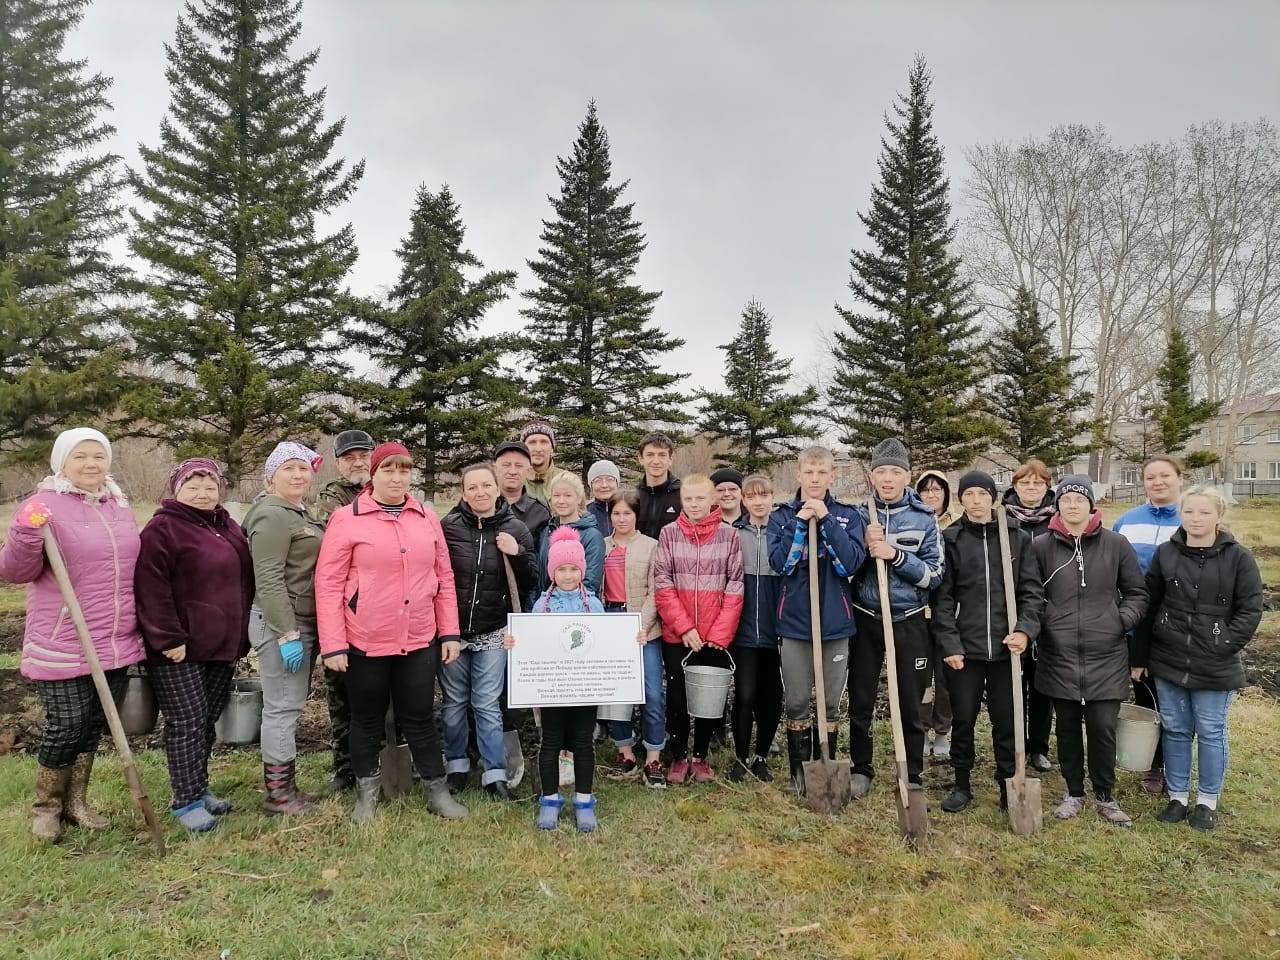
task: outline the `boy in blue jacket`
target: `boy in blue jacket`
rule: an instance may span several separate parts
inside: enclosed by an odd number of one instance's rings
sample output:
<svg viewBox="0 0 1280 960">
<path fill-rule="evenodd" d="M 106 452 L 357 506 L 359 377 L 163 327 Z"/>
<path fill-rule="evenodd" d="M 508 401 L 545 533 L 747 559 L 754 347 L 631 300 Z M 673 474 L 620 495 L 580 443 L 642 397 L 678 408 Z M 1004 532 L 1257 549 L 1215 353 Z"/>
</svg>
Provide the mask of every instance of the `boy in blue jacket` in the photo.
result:
<svg viewBox="0 0 1280 960">
<path fill-rule="evenodd" d="M 809 518 L 817 518 L 819 538 L 818 573 L 825 702 L 829 730 L 825 731 L 833 757 L 838 737 L 838 709 L 841 692 L 846 680 L 851 637 L 856 629 L 848 589 L 848 578 L 863 563 L 865 519 L 853 507 L 835 500 L 829 491 L 835 475 L 833 453 L 818 445 L 800 452 L 797 463 L 799 490 L 794 500 L 779 505 L 769 519 L 767 531 L 770 566 L 781 576 L 777 630 L 781 640 L 781 662 L 785 702 L 786 731 L 792 791 L 804 794 L 803 762 L 814 757 L 816 731 L 810 713 L 810 695 L 814 685 L 808 551 Z"/>
<path fill-rule="evenodd" d="M 885 560 L 888 570 L 889 594 L 895 641 L 900 710 L 907 753 L 908 776 L 912 783 L 921 783 L 926 729 L 919 709 L 924 695 L 930 655 L 928 617 L 929 594 L 942 582 L 944 550 L 936 515 L 909 487 L 911 475 L 907 447 L 897 438 L 886 438 L 872 451 L 870 478 L 875 497 L 876 515 L 869 518 L 865 504 L 858 507 L 860 517 L 867 519 L 867 559 L 857 571 L 853 586 L 857 628 L 851 651 L 852 666 L 849 675 L 852 794 L 857 799 L 868 793 L 874 775 L 871 724 L 885 650 L 876 560 Z"/>
</svg>

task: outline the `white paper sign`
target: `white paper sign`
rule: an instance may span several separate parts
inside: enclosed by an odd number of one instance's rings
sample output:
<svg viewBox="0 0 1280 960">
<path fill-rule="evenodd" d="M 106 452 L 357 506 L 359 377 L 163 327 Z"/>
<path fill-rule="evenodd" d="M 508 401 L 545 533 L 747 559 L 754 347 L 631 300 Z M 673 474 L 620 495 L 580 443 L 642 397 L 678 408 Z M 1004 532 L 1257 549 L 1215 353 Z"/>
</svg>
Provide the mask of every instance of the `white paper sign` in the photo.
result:
<svg viewBox="0 0 1280 960">
<path fill-rule="evenodd" d="M 644 699 L 643 656 L 636 638 L 640 631 L 641 619 L 639 613 L 602 613 L 598 614 L 508 614 L 508 628 L 516 639 L 515 647 L 508 652 L 508 707 L 515 708 L 643 703 Z"/>
</svg>

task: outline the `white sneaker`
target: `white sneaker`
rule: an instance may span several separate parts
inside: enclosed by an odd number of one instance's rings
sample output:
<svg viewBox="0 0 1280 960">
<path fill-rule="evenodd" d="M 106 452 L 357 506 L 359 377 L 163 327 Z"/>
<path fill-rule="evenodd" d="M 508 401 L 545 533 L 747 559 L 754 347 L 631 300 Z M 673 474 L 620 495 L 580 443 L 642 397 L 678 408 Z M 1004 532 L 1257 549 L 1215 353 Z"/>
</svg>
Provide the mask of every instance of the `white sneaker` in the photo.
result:
<svg viewBox="0 0 1280 960">
<path fill-rule="evenodd" d="M 937 735 L 932 744 L 931 751 L 931 756 L 935 759 L 941 761 L 945 761 L 950 759 L 950 746 L 948 734 Z"/>
</svg>

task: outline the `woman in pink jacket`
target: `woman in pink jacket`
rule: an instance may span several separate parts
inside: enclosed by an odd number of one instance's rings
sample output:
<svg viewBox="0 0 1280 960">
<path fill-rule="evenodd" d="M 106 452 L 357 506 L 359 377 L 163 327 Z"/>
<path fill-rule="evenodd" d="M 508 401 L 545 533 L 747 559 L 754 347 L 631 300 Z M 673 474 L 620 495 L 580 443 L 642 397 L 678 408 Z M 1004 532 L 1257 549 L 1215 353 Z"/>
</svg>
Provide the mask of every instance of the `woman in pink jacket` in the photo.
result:
<svg viewBox="0 0 1280 960">
<path fill-rule="evenodd" d="M 367 823 L 373 819 L 381 786 L 379 760 L 387 709 L 391 703 L 423 784 L 429 810 L 447 819 L 465 818 L 467 811 L 448 792 L 441 746 L 433 710 L 436 676 L 440 666 L 458 658 L 460 650 L 458 611 L 453 574 L 442 526 L 435 512 L 409 495 L 413 463 L 405 446 L 394 442 L 380 444 L 371 454 L 371 480 L 355 502 L 336 511 L 329 520 L 314 575 L 320 652 L 328 669 L 344 672 L 351 708 L 350 751 L 358 788 L 354 822 Z"/>
<path fill-rule="evenodd" d="M 119 704 L 127 682 L 127 667 L 145 658 L 134 607 L 133 580 L 140 539 L 135 519 L 121 490 L 110 476 L 111 446 L 104 434 L 89 428 L 74 428 L 57 436 L 49 462 L 53 473 L 39 484 L 35 496 L 19 508 L 0 554 L 0 579 L 29 585 L 21 666 L 22 675 L 35 682 L 46 716 L 38 760 L 32 834 L 50 842 L 59 839 L 63 820 L 91 829 L 107 828 L 109 821 L 87 805 L 86 795 L 94 758 L 105 720 L 78 637 L 43 551 L 42 526 L 51 524 L 113 697 Z"/>
</svg>

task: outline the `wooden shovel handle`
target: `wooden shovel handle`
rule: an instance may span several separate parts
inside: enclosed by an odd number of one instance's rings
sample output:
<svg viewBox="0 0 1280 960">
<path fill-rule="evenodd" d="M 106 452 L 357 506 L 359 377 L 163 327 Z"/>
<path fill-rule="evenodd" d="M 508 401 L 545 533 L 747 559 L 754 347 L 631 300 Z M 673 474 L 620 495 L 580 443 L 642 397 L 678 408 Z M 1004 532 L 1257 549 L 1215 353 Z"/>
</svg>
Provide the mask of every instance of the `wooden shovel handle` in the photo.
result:
<svg viewBox="0 0 1280 960">
<path fill-rule="evenodd" d="M 50 526 L 47 522 L 42 528 L 43 547 L 62 596 L 75 628 L 115 745 L 120 757 L 126 782 L 137 806 L 143 815 L 159 854 L 163 856 L 165 852 L 164 834 L 139 776 L 133 756 L 101 664 L 55 537 Z"/>
<path fill-rule="evenodd" d="M 1015 587 L 1013 579 L 1010 537 L 1006 510 L 1002 503 L 994 506 L 997 521 L 999 548 L 1002 566 L 1008 633 L 1012 633 L 1016 627 L 1017 617 Z M 1025 764 L 1026 760 L 1021 656 L 1010 651 L 1015 737 L 1015 770 L 1014 779 L 1018 781 L 1025 779 Z"/>
<path fill-rule="evenodd" d="M 521 604 L 518 585 L 513 568 L 507 555 L 499 551 L 501 554 L 506 576 L 512 612 L 517 614 L 522 612 Z"/>
<path fill-rule="evenodd" d="M 820 607 L 817 519 L 810 516 L 808 527 L 808 557 L 811 636 L 816 706 L 818 717 L 818 736 L 822 759 L 829 760 L 835 759 L 828 755 L 827 718 L 825 703 L 825 691 L 822 643 L 822 629 Z"/>
<path fill-rule="evenodd" d="M 907 779 L 907 764 L 905 740 L 899 706 L 895 640 L 889 591 L 887 566 L 884 560 L 876 558 L 876 567 L 880 600 L 882 628 L 885 646 L 890 713 L 899 792 L 903 810 L 909 806 Z M 877 518 L 875 498 L 873 494 L 868 497 L 869 518 L 874 522 Z"/>
</svg>

